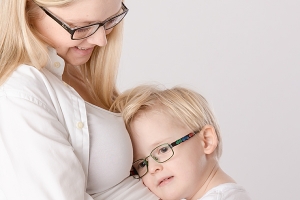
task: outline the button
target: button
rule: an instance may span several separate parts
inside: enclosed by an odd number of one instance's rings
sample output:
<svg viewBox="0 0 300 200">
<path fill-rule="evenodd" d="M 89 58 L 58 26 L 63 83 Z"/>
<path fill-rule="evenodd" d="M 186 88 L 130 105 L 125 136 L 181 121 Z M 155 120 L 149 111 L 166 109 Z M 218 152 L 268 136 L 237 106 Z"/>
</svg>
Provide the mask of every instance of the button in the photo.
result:
<svg viewBox="0 0 300 200">
<path fill-rule="evenodd" d="M 54 62 L 54 67 L 59 68 L 61 65 L 59 62 Z"/>
<path fill-rule="evenodd" d="M 77 122 L 77 126 L 76 124 L 77 128 L 82 129 L 84 125 L 82 122 Z"/>
</svg>

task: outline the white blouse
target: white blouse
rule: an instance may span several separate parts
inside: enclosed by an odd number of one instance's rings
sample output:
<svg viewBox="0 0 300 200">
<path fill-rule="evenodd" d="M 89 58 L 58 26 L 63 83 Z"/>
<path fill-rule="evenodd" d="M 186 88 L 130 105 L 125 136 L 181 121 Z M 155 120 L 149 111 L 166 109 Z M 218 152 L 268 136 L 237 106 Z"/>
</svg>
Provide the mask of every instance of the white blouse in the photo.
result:
<svg viewBox="0 0 300 200">
<path fill-rule="evenodd" d="M 89 151 L 89 134 L 87 124 L 86 110 L 84 100 L 80 97 L 76 91 L 62 81 L 62 75 L 64 68 L 64 62 L 62 58 L 58 57 L 54 49 L 50 49 L 49 55 L 51 59 L 45 68 L 40 71 L 31 66 L 25 65 L 20 65 L 0 88 L 0 190 L 5 199 L 72 199 L 76 200 L 88 199 L 92 199 L 86 192 L 86 178 L 88 173 Z"/>
<path fill-rule="evenodd" d="M 50 49 L 49 52 L 50 59 L 46 67 L 39 71 L 34 67 L 26 65 L 20 65 L 0 88 L 0 199 L 12 200 L 13 199 L 26 199 L 31 200 L 35 199 L 76 200 L 89 200 L 94 199 L 86 192 L 90 155 L 90 144 L 89 129 L 87 120 L 86 106 L 84 101 L 73 88 L 69 86 L 62 81 L 62 75 L 64 68 L 64 61 L 56 53 L 54 49 Z M 140 182 L 127 178 L 132 183 L 139 186 L 144 191 L 151 194 Z M 120 171 L 130 169 L 129 163 L 131 160 L 125 165 L 120 166 Z M 97 160 L 92 157 L 91 163 Z M 107 199 L 113 199 L 108 196 Z M 96 159 L 101 161 L 101 158 Z M 123 193 L 121 196 L 125 197 Z"/>
<path fill-rule="evenodd" d="M 87 192 L 90 194 L 95 194 L 107 190 L 128 177 L 132 163 L 133 156 L 131 140 L 126 130 L 123 120 L 119 114 L 113 113 L 98 107 L 89 103 L 86 103 L 88 123 L 90 135 L 90 155 L 89 170 L 87 186 Z"/>
<path fill-rule="evenodd" d="M 90 157 L 88 178 L 87 185 L 87 192 L 96 200 L 101 200 L 105 199 L 112 200 L 153 200 L 158 198 L 149 191 L 142 183 L 142 181 L 137 180 L 132 177 L 128 177 L 130 169 L 132 164 L 133 154 L 131 141 L 128 133 L 126 129 L 122 118 L 120 114 L 113 113 L 86 102 L 86 105 L 88 124 L 90 135 Z"/>
</svg>

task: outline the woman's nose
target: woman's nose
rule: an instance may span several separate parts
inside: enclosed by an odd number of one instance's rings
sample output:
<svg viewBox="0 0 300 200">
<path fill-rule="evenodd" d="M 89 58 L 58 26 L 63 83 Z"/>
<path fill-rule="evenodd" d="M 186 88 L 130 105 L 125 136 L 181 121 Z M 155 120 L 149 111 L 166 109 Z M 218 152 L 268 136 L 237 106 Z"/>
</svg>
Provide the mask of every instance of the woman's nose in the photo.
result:
<svg viewBox="0 0 300 200">
<path fill-rule="evenodd" d="M 159 163 L 154 160 L 150 158 L 149 160 L 148 158 L 148 167 L 149 173 L 153 174 L 162 170 L 163 168 L 162 163 Z"/>
<path fill-rule="evenodd" d="M 87 41 L 92 44 L 94 44 L 100 46 L 105 46 L 107 43 L 106 32 L 103 26 L 99 28 L 94 34 L 87 38 Z"/>
</svg>

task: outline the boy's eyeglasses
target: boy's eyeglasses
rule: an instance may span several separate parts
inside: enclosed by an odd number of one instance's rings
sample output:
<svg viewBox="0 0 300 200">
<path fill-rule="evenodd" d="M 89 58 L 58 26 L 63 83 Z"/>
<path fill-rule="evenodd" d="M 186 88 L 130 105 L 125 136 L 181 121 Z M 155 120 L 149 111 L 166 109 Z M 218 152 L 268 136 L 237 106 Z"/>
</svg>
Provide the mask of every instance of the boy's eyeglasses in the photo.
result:
<svg viewBox="0 0 300 200">
<path fill-rule="evenodd" d="M 123 2 L 122 3 L 122 11 L 121 13 L 114 16 L 105 20 L 105 21 L 92 24 L 89 25 L 76 28 L 72 28 L 64 22 L 60 20 L 56 17 L 49 11 L 46 8 L 39 6 L 46 14 L 54 20 L 60 25 L 68 32 L 71 34 L 71 39 L 74 40 L 80 40 L 88 37 L 94 34 L 99 28 L 103 26 L 105 30 L 111 29 L 121 22 L 122 20 L 128 12 L 129 9 L 125 6 Z"/>
<path fill-rule="evenodd" d="M 196 134 L 200 132 L 201 131 L 194 131 L 193 133 L 189 133 L 189 134 L 181 138 L 170 144 L 166 143 L 158 146 L 151 151 L 150 155 L 143 159 L 135 160 L 137 161 L 133 162 L 132 168 L 130 172 L 130 175 L 137 179 L 139 179 L 146 175 L 148 171 L 148 158 L 151 156 L 155 161 L 159 163 L 163 163 L 169 160 L 174 154 L 173 147 L 174 147 L 184 142 L 192 137 Z"/>
</svg>

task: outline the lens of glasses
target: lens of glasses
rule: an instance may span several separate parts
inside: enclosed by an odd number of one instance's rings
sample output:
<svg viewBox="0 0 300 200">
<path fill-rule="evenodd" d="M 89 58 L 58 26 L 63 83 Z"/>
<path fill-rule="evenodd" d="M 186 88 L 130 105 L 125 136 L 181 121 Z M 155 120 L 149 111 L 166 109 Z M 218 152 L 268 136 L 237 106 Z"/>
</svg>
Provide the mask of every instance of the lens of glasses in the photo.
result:
<svg viewBox="0 0 300 200">
<path fill-rule="evenodd" d="M 164 162 L 168 160 L 172 157 L 174 153 L 172 148 L 169 144 L 165 143 L 167 144 L 163 144 L 157 147 L 152 151 L 150 155 L 151 155 L 151 156 L 156 162 L 160 163 Z"/>
<path fill-rule="evenodd" d="M 88 37 L 92 35 L 97 31 L 100 26 L 99 24 L 93 24 L 95 25 L 86 26 L 78 29 L 74 32 L 72 40 L 73 39 L 77 40 L 82 39 Z M 121 15 L 114 17 L 105 22 L 104 27 L 105 31 L 106 30 L 110 29 L 114 27 L 119 23 L 120 23 L 123 18 L 125 17 L 126 13 L 122 13 Z"/>
<path fill-rule="evenodd" d="M 112 28 L 121 22 L 124 17 L 125 17 L 126 13 L 122 13 L 121 15 L 114 17 L 108 20 L 104 25 L 105 30 L 111 29 Z"/>
<path fill-rule="evenodd" d="M 98 30 L 99 24 L 97 24 L 93 25 L 84 27 L 81 28 L 76 30 L 73 35 L 73 39 L 75 39 L 76 40 L 85 38 L 93 34 Z"/>
<path fill-rule="evenodd" d="M 133 175 L 134 178 L 139 178 L 143 176 L 143 175 L 147 173 L 148 169 L 148 165 L 147 167 L 148 163 L 147 160 L 143 159 L 140 159 L 136 161 L 133 164 L 134 169 L 135 169 L 138 174 L 139 175 Z"/>
</svg>

